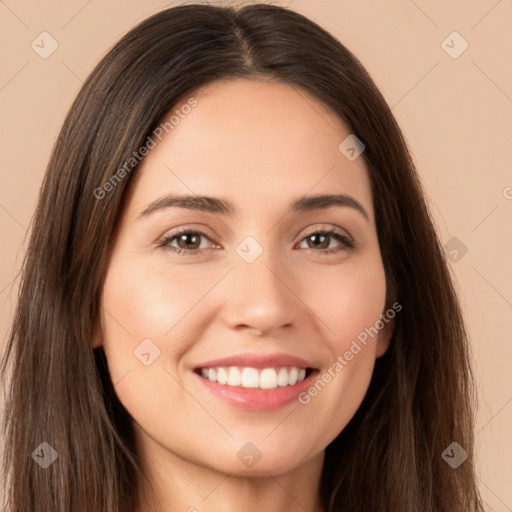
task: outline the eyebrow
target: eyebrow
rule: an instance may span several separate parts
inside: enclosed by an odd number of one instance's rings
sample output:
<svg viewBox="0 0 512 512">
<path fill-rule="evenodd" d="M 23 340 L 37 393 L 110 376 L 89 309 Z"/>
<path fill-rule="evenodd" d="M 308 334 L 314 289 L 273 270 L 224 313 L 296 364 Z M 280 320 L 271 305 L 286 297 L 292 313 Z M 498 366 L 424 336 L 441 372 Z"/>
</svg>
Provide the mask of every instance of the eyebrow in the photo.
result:
<svg viewBox="0 0 512 512">
<path fill-rule="evenodd" d="M 146 217 L 153 213 L 169 208 L 174 207 L 219 214 L 234 215 L 236 211 L 235 207 L 231 202 L 218 198 L 206 196 L 188 195 L 166 195 L 150 203 L 140 214 L 138 219 Z M 301 213 L 325 209 L 335 206 L 339 206 L 353 208 L 364 216 L 366 220 L 370 220 L 367 212 L 360 202 L 350 196 L 343 194 L 322 194 L 324 195 L 303 196 L 294 201 L 289 207 L 292 212 Z"/>
</svg>

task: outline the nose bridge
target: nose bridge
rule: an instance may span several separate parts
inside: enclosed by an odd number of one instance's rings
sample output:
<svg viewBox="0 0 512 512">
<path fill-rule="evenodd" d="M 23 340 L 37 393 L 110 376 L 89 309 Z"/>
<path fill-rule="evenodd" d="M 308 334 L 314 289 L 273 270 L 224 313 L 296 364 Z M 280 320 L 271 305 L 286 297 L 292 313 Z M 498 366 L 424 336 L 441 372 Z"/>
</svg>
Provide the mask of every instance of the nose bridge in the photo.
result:
<svg viewBox="0 0 512 512">
<path fill-rule="evenodd" d="M 233 272 L 231 274 L 228 292 L 230 296 L 228 301 L 230 305 L 226 311 L 226 320 L 231 326 L 242 325 L 254 328 L 260 331 L 266 331 L 292 324 L 296 321 L 296 316 L 299 309 L 299 302 L 292 292 L 289 273 L 283 275 L 282 266 L 278 265 L 275 258 L 270 258 L 270 251 L 264 250 L 253 262 L 249 263 L 242 257 L 236 256 Z"/>
</svg>

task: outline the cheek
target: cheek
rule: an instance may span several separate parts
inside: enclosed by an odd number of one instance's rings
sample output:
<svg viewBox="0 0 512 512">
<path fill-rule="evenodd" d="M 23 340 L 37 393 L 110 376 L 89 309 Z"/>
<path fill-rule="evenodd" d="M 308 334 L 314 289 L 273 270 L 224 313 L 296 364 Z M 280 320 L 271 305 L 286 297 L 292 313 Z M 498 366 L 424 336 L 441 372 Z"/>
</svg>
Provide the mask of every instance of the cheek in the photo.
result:
<svg viewBox="0 0 512 512">
<path fill-rule="evenodd" d="M 360 405 L 367 391 L 374 367 L 376 355 L 376 344 L 379 330 L 375 328 L 385 308 L 386 283 L 384 270 L 380 261 L 376 259 L 356 268 L 345 268 L 336 273 L 331 271 L 328 275 L 317 274 L 314 287 L 310 288 L 308 303 L 316 304 L 315 312 L 322 321 L 319 325 L 323 326 L 324 338 L 329 347 L 330 360 L 321 371 L 308 390 L 300 397 L 300 401 L 310 416 L 315 418 L 315 425 L 322 425 L 324 432 L 318 432 L 318 437 L 327 435 L 332 441 L 351 419 Z"/>
<path fill-rule="evenodd" d="M 312 308 L 321 320 L 331 348 L 336 354 L 341 354 L 350 348 L 351 341 L 359 337 L 363 341 L 366 333 L 368 346 L 371 346 L 376 337 L 368 336 L 368 329 L 375 325 L 385 308 L 386 286 L 385 271 L 379 258 L 368 258 L 364 262 L 360 262 L 356 265 L 348 265 L 336 271 L 327 269 L 316 273 L 315 278 L 309 285 L 306 302 L 315 306 Z"/>
<path fill-rule="evenodd" d="M 162 360 L 161 355 L 165 352 L 162 343 L 166 335 L 180 319 L 185 315 L 193 300 L 193 293 L 177 283 L 171 290 L 158 270 L 129 261 L 124 261 L 119 258 L 111 261 L 104 284 L 101 299 L 101 309 L 103 345 L 109 365 L 112 381 L 115 382 L 129 370 L 138 369 L 149 357 L 141 355 L 150 352 L 149 360 L 159 364 Z"/>
<path fill-rule="evenodd" d="M 119 257 L 112 259 L 105 280 L 101 299 L 102 305 L 101 309 L 103 344 L 113 384 L 119 382 L 129 374 L 129 380 L 143 380 L 149 387 L 156 374 L 161 372 L 168 388 L 169 375 L 165 371 L 175 372 L 182 357 L 201 336 L 212 316 L 212 310 L 207 308 L 205 298 L 219 279 L 219 269 L 206 269 L 200 273 L 191 268 L 179 267 L 172 269 L 160 260 L 156 263 Z M 140 382 L 133 390 L 137 396 L 141 387 Z M 157 382 L 153 380 L 153 386 L 158 386 Z M 117 393 L 124 393 L 121 387 Z"/>
<path fill-rule="evenodd" d="M 127 333 L 133 342 L 146 338 L 163 339 L 192 309 L 211 286 L 208 276 L 201 274 L 202 278 L 193 280 L 195 285 L 191 286 L 190 272 L 175 270 L 171 271 L 163 265 L 141 262 L 135 259 L 131 261 L 113 260 L 106 278 L 102 296 L 103 331 L 106 343 L 118 343 L 120 339 L 126 339 Z"/>
<path fill-rule="evenodd" d="M 192 339 L 190 329 L 188 337 L 183 335 L 182 326 L 187 323 L 187 315 L 200 298 L 208 289 L 208 282 L 193 288 L 184 284 L 184 273 L 175 272 L 171 274 L 160 265 L 143 264 L 139 261 L 113 257 L 104 283 L 101 300 L 102 305 L 101 312 L 103 341 L 102 345 L 106 355 L 111 380 L 120 401 L 135 420 L 149 430 L 160 421 L 161 412 L 169 407 L 170 398 L 177 390 L 174 379 L 176 364 Z M 185 418 L 190 414 L 182 397 L 179 403 L 184 403 L 179 413 Z"/>
</svg>

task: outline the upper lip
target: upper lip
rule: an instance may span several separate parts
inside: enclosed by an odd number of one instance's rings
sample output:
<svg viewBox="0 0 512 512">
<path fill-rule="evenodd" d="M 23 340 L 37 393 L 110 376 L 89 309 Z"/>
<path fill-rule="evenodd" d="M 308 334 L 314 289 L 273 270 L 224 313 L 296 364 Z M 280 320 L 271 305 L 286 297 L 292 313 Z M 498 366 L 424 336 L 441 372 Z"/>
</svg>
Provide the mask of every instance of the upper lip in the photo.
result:
<svg viewBox="0 0 512 512">
<path fill-rule="evenodd" d="M 238 354 L 205 362 L 197 366 L 196 369 L 202 368 L 229 367 L 233 366 L 259 368 L 259 369 L 268 368 L 294 367 L 315 369 L 314 364 L 298 357 L 283 353 L 271 354 L 266 354 L 247 353 L 243 354 Z"/>
</svg>

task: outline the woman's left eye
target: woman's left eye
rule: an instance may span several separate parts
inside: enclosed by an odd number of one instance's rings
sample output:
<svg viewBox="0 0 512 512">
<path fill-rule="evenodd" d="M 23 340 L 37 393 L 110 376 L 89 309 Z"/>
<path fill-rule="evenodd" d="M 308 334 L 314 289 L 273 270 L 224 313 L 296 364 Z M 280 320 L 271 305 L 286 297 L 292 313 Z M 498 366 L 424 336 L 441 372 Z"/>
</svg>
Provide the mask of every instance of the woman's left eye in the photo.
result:
<svg viewBox="0 0 512 512">
<path fill-rule="evenodd" d="M 318 231 L 308 234 L 302 241 L 312 241 L 312 247 L 309 243 L 307 249 L 316 248 L 324 249 L 319 253 L 324 254 L 328 254 L 340 251 L 344 249 L 353 249 L 355 245 L 354 241 L 347 236 L 336 231 L 330 230 L 326 231 Z M 338 246 L 332 248 L 331 243 L 334 239 L 338 242 Z"/>
<path fill-rule="evenodd" d="M 301 240 L 301 244 L 306 240 L 308 247 L 301 248 L 311 249 L 321 254 L 326 254 L 354 248 L 355 244 L 351 238 L 336 231 L 329 230 L 327 231 L 317 231 L 309 234 Z M 158 242 L 158 246 L 167 248 L 180 255 L 186 254 L 191 255 L 199 255 L 206 247 L 202 246 L 201 239 L 211 240 L 207 235 L 199 231 L 184 230 L 180 232 L 164 236 L 161 241 Z M 331 244 L 334 239 L 339 244 L 333 248 Z M 322 249 L 317 251 L 313 249 Z"/>
</svg>

